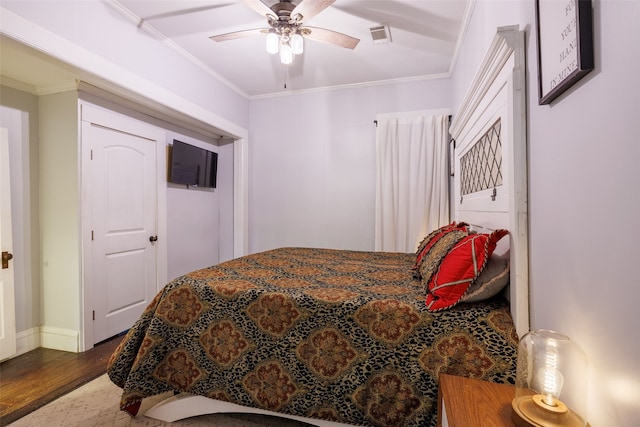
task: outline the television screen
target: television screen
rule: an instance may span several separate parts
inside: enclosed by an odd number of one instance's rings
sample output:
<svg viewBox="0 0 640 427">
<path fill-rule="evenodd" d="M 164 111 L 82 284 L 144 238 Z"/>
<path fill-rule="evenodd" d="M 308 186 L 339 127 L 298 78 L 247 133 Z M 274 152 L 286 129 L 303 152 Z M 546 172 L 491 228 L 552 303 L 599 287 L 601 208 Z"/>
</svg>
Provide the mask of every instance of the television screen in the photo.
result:
<svg viewBox="0 0 640 427">
<path fill-rule="evenodd" d="M 216 188 L 217 163 L 217 153 L 209 151 L 174 139 L 171 154 L 169 181 L 173 183 L 194 186 Z"/>
</svg>

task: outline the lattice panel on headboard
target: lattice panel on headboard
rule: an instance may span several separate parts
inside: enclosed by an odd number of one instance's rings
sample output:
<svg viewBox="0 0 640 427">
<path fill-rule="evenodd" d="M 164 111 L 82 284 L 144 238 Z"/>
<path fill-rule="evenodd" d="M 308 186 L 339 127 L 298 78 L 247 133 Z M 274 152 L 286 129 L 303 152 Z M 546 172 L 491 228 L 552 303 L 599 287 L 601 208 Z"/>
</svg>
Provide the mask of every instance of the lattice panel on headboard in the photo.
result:
<svg viewBox="0 0 640 427">
<path fill-rule="evenodd" d="M 492 188 L 502 185 L 502 145 L 500 136 L 501 128 L 501 122 L 500 117 L 489 130 L 475 143 L 471 149 L 460 158 L 460 167 L 461 171 L 460 182 L 461 195 L 465 195 Z"/>
</svg>

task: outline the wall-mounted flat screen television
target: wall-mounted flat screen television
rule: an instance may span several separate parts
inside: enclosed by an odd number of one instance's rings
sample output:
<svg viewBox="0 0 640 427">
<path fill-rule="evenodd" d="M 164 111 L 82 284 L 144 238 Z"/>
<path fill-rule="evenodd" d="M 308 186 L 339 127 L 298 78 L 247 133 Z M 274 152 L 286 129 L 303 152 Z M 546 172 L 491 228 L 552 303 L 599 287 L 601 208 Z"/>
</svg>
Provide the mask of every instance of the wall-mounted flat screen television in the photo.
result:
<svg viewBox="0 0 640 427">
<path fill-rule="evenodd" d="M 191 145 L 174 139 L 172 148 L 170 151 L 170 160 L 169 181 L 176 184 L 212 188 L 216 188 L 217 162 L 218 154 L 214 152 Z"/>
</svg>

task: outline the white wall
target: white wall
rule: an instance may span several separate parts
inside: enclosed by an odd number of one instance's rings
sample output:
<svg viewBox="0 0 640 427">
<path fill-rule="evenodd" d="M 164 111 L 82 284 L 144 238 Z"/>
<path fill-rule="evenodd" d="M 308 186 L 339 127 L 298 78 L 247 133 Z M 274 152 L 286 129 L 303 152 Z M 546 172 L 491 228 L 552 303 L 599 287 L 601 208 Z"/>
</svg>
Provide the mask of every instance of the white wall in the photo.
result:
<svg viewBox="0 0 640 427">
<path fill-rule="evenodd" d="M 218 261 L 223 262 L 234 258 L 234 156 L 234 140 L 218 140 L 218 186 L 217 190 L 218 194 L 219 209 L 218 244 L 219 244 Z"/>
<path fill-rule="evenodd" d="M 640 342 L 636 329 L 640 321 L 637 306 L 640 296 L 637 273 L 640 207 L 640 145 L 636 136 L 640 97 L 640 83 L 637 77 L 640 61 L 638 43 L 640 39 L 640 1 L 594 1 L 594 21 L 596 69 L 550 106 L 538 106 L 534 1 L 479 1 L 476 5 L 454 76 L 454 105 L 458 105 L 498 26 L 518 24 L 527 30 L 527 53 L 528 69 L 530 268 L 531 280 L 532 328 L 550 328 L 566 333 L 586 351 L 591 363 L 588 420 L 593 427 L 628 427 L 640 425 Z"/>
<path fill-rule="evenodd" d="M 374 250 L 375 161 L 375 114 L 450 107 L 450 80 L 442 79 L 401 84 L 345 89 L 256 100 L 251 102 L 250 149 L 249 154 L 250 170 L 250 253 L 285 246 L 306 246 L 358 250 Z"/>
<path fill-rule="evenodd" d="M 183 128 L 159 121 L 153 121 L 156 125 L 166 130 L 166 144 L 172 144 L 174 139 L 218 153 L 217 176 L 217 188 L 187 188 L 183 185 L 167 183 L 168 281 L 188 272 L 220 263 L 233 258 L 234 248 L 234 140 L 206 137 Z"/>
<path fill-rule="evenodd" d="M 184 185 L 168 183 L 167 194 L 167 219 L 168 245 L 167 249 L 168 261 L 168 280 L 198 269 L 212 265 L 217 264 L 219 260 L 218 230 L 219 218 L 219 192 L 223 182 L 218 181 L 218 188 L 188 188 Z M 173 132 L 167 132 L 167 143 L 172 144 L 174 139 L 218 153 L 218 147 L 202 140 Z"/>
</svg>

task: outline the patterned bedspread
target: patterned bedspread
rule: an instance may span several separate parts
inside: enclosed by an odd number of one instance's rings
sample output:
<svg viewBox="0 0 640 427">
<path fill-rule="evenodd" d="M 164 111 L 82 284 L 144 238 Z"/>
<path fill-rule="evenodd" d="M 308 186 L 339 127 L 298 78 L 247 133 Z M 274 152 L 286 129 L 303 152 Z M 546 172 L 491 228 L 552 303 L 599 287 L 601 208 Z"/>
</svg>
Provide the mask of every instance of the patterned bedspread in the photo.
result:
<svg viewBox="0 0 640 427">
<path fill-rule="evenodd" d="M 135 416 L 143 398 L 172 390 L 197 394 L 252 407 L 357 425 L 396 426 L 435 426 L 437 409 L 437 379 L 440 372 L 505 383 L 514 383 L 517 339 L 506 301 L 498 299 L 476 304 L 462 304 L 448 311 L 429 313 L 425 307 L 425 290 L 412 275 L 414 254 L 344 251 L 323 249 L 281 248 L 244 257 L 190 273 L 172 281 L 161 291 L 132 328 L 109 361 L 108 375 L 123 391 L 120 407 Z"/>
</svg>

